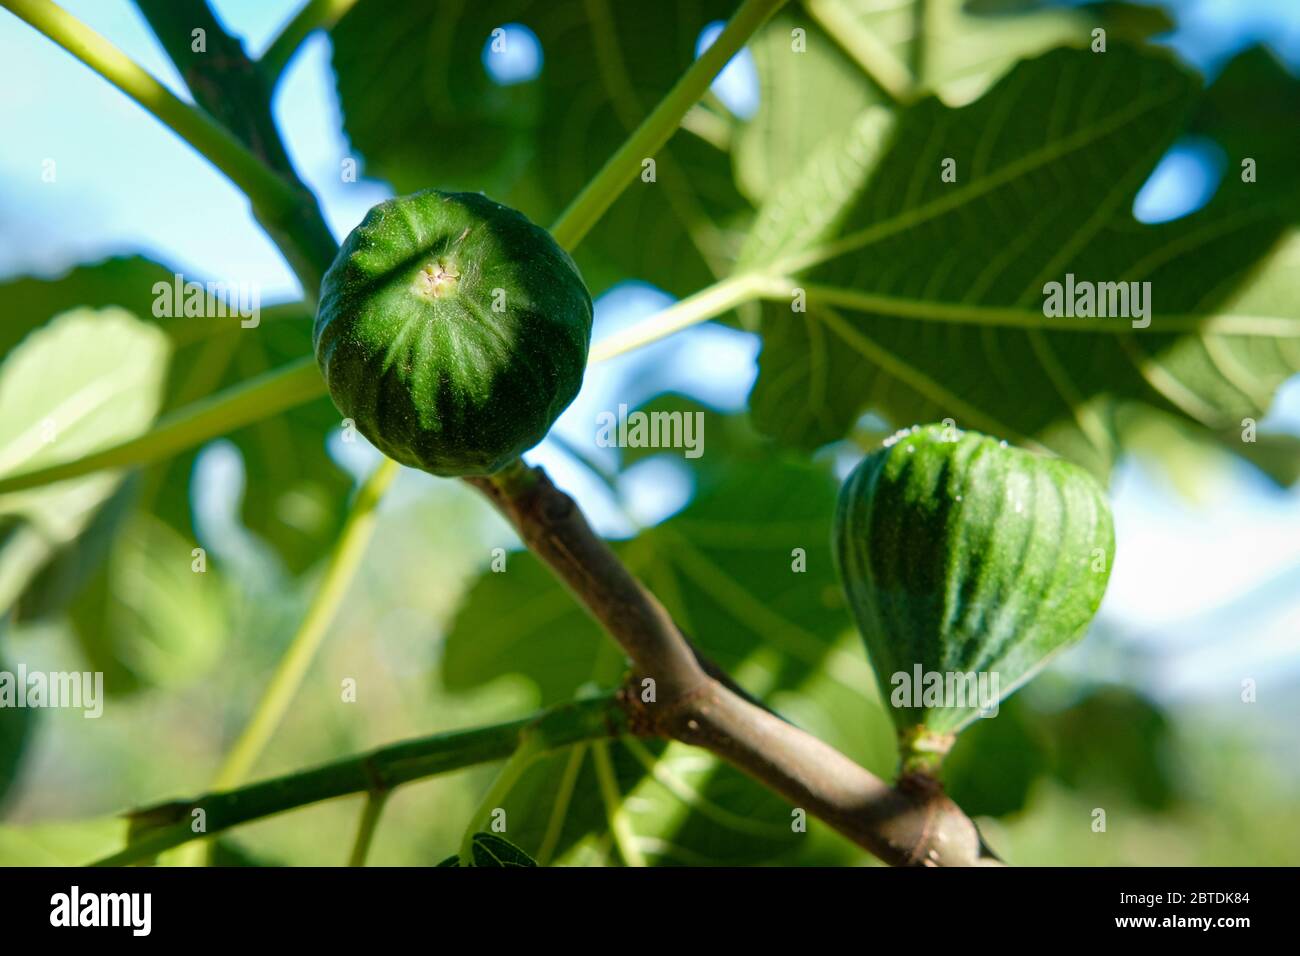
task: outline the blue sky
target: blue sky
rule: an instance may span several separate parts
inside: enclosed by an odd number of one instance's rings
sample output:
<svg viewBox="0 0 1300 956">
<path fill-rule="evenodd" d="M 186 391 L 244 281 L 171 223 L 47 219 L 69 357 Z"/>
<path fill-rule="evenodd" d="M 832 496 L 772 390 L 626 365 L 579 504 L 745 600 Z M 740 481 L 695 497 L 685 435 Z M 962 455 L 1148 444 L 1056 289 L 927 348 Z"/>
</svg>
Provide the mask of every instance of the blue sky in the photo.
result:
<svg viewBox="0 0 1300 956">
<path fill-rule="evenodd" d="M 192 276 L 257 283 L 265 302 L 298 297 L 297 283 L 277 252 L 252 221 L 242 196 L 205 162 L 134 104 L 42 37 L 0 10 L 1 119 L 0 277 L 25 273 L 56 275 L 75 263 L 123 252 L 143 251 Z M 1256 584 L 1300 569 L 1300 490 L 1279 492 L 1246 466 L 1227 461 L 1206 480 L 1196 504 L 1177 496 L 1158 473 L 1127 461 L 1113 484 L 1120 551 L 1102 617 L 1133 640 L 1157 649 L 1166 666 L 1156 672 L 1151 689 L 1172 694 L 1208 694 L 1223 673 L 1296 676 L 1300 647 L 1300 587 L 1276 588 L 1250 600 L 1247 612 L 1227 615 L 1241 633 L 1227 633 L 1223 611 Z M 636 382 L 683 389 L 725 408 L 740 409 L 755 373 L 756 339 L 727 329 L 697 329 L 599 368 L 557 428 L 570 441 L 590 447 L 596 413 L 638 399 Z M 297 167 L 321 197 L 328 222 L 340 239 L 387 190 L 376 183 L 343 183 L 339 163 L 348 156 L 330 75 L 328 42 L 317 35 L 302 48 L 277 92 L 275 109 Z M 1167 42 L 1211 74 L 1235 51 L 1255 41 L 1268 41 L 1295 67 L 1300 61 L 1300 0 L 1187 0 L 1172 3 L 1181 24 Z M 1216 182 L 1214 149 L 1188 142 L 1166 159 L 1139 199 L 1136 212 L 1144 219 L 1163 219 L 1203 200 Z M 179 79 L 128 0 L 65 0 L 63 5 L 106 36 L 182 96 Z M 624 504 L 640 522 L 653 521 L 682 502 L 689 491 L 679 470 L 664 461 L 650 461 L 628 474 Z M 215 0 L 219 15 L 257 54 L 298 6 L 298 0 Z M 533 453 L 592 510 L 598 527 L 615 533 L 629 530 L 601 485 L 550 442 Z M 633 284 L 611 292 L 598 303 L 598 337 L 671 301 L 654 289 Z M 738 62 L 725 75 L 718 92 L 742 114 L 754 107 L 752 64 Z M 1266 424 L 1300 432 L 1300 382 L 1292 381 Z M 527 43 L 514 48 L 512 67 L 530 69 Z M 58 166 L 55 183 L 41 182 L 42 164 L 52 158 Z M 1199 641 L 1179 641 L 1199 626 L 1213 630 Z"/>
</svg>

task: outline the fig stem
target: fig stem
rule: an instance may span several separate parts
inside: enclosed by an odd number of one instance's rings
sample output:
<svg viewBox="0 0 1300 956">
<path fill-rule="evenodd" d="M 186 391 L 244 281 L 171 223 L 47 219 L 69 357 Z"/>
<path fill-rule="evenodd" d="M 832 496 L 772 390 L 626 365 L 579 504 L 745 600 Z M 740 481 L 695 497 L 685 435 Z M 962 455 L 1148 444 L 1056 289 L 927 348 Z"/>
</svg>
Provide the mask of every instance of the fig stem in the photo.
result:
<svg viewBox="0 0 1300 956">
<path fill-rule="evenodd" d="M 319 29 L 329 30 L 350 9 L 354 6 L 357 0 L 308 0 L 268 45 L 257 62 L 272 86 L 278 80 L 298 49 L 310 34 Z"/>
<path fill-rule="evenodd" d="M 956 735 L 939 733 L 918 725 L 899 731 L 900 759 L 900 775 L 921 774 L 937 777 L 944 759 L 955 742 Z"/>
<path fill-rule="evenodd" d="M 348 864 L 351 868 L 364 866 L 373 840 L 373 836 L 387 799 L 389 790 L 371 790 L 367 795 L 358 826 L 358 830 Z"/>
<path fill-rule="evenodd" d="M 745 0 L 715 42 L 704 51 L 682 75 L 668 93 L 563 212 L 551 229 L 556 242 L 571 252 L 635 177 L 643 161 L 655 155 L 669 140 L 690 108 L 696 104 L 719 72 L 785 0 Z"/>
<path fill-rule="evenodd" d="M 240 783 L 252 768 L 284 716 L 323 640 L 367 547 L 373 532 L 378 504 L 401 467 L 391 460 L 384 459 L 359 490 L 331 555 L 324 575 L 296 633 L 282 657 L 253 715 L 223 762 L 213 781 L 214 789 L 226 790 Z"/>
</svg>

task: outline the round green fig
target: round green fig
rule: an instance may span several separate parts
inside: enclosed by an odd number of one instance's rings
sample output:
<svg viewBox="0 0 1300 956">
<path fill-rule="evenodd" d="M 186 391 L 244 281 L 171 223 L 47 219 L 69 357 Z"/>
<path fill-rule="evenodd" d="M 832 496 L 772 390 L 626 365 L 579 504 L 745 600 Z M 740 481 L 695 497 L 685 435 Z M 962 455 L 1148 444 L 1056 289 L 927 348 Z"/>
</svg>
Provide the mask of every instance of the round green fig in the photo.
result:
<svg viewBox="0 0 1300 956">
<path fill-rule="evenodd" d="M 1109 575 L 1114 547 L 1113 523 L 1103 489 L 1089 474 L 1069 462 L 1013 448 L 982 434 L 931 424 L 899 432 L 858 464 L 841 488 L 834 523 L 835 558 L 849 604 L 865 642 L 879 686 L 902 740 L 905 766 L 924 767 L 940 760 L 957 731 L 982 714 L 996 713 L 997 702 L 1034 675 L 1052 655 L 1081 637 L 1100 604 Z"/>
<path fill-rule="evenodd" d="M 324 278 L 313 333 L 315 354 L 335 404 L 378 449 L 400 463 L 443 476 L 485 475 L 496 471 L 539 442 L 580 390 L 591 336 L 593 304 L 573 259 L 547 233 L 520 213 L 478 194 L 428 191 L 379 203 L 347 238 Z"/>
</svg>

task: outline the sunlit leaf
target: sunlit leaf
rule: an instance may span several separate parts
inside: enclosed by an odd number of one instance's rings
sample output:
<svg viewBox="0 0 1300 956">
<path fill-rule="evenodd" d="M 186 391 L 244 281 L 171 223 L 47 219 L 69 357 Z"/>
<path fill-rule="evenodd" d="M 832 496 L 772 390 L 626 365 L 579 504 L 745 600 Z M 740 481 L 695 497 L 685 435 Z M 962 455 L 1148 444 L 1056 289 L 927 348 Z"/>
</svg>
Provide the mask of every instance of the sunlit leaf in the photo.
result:
<svg viewBox="0 0 1300 956">
<path fill-rule="evenodd" d="M 1063 49 L 1020 65 L 982 99 L 960 110 L 927 99 L 899 117 L 886 155 L 870 172 L 834 234 L 771 264 L 807 293 L 807 312 L 792 311 L 790 299 L 766 307 L 760 377 L 750 401 L 759 427 L 786 441 L 810 448 L 845 434 L 862 411 L 872 408 L 899 425 L 944 418 L 1021 443 L 1050 447 L 1103 473 L 1117 454 L 1112 415 L 1116 401 L 1143 402 L 1213 429 L 1263 411 L 1277 385 L 1300 366 L 1296 335 L 1300 318 L 1262 283 L 1234 291 L 1270 255 L 1288 224 L 1290 209 L 1256 184 L 1229 182 L 1204 210 L 1174 222 L 1144 227 L 1131 216 L 1132 198 L 1195 104 L 1195 83 L 1171 61 L 1115 47 L 1103 56 Z M 1069 273 L 1091 282 L 1150 282 L 1150 326 L 1135 329 L 1127 318 L 1044 318 L 1044 285 Z M 939 176 L 946 159 L 955 161 L 955 183 Z"/>
</svg>

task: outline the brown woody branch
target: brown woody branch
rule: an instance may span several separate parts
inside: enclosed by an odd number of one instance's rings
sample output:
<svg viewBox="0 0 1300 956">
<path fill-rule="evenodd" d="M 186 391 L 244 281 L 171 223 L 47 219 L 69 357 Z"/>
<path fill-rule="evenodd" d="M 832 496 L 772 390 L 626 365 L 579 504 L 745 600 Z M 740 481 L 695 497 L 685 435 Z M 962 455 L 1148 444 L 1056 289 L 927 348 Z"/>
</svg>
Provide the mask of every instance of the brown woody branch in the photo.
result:
<svg viewBox="0 0 1300 956">
<path fill-rule="evenodd" d="M 892 787 L 830 746 L 748 699 L 721 671 L 697 655 L 666 609 L 628 570 L 592 530 L 573 499 L 555 486 L 543 470 L 519 463 L 490 478 L 466 479 L 485 494 L 513 525 L 528 548 L 543 560 L 632 659 L 635 673 L 623 696 L 633 732 L 665 737 L 704 748 L 822 820 L 890 865 L 986 865 L 998 862 L 987 852 L 972 821 L 944 793 L 936 780 L 920 775 L 905 775 Z M 654 680 L 654 700 L 645 703 L 640 692 L 646 678 Z"/>
</svg>

